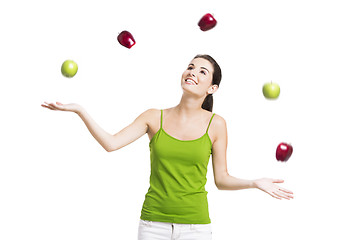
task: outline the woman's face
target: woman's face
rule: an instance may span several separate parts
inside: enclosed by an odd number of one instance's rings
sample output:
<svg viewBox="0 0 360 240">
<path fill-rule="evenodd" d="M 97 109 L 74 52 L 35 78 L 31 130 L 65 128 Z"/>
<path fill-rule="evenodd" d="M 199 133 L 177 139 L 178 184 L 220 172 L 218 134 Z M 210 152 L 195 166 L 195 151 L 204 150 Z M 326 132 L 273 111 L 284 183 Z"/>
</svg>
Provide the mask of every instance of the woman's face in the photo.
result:
<svg viewBox="0 0 360 240">
<path fill-rule="evenodd" d="M 201 58 L 194 58 L 190 63 L 187 68 L 182 75 L 181 85 L 184 90 L 189 91 L 197 95 L 202 96 L 207 93 L 212 84 L 213 73 L 214 71 L 212 64 L 208 60 Z"/>
</svg>

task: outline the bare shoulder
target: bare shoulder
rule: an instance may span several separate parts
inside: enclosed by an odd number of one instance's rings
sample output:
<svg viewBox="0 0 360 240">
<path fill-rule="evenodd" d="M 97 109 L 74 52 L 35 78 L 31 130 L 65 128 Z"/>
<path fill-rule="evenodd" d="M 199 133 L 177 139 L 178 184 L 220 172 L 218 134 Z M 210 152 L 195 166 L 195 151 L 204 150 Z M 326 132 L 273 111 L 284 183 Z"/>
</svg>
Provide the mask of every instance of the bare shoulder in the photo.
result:
<svg viewBox="0 0 360 240">
<path fill-rule="evenodd" d="M 215 114 L 212 121 L 214 137 L 214 142 L 219 139 L 221 139 L 227 136 L 227 130 L 226 123 L 225 119 L 221 116 L 217 114 Z"/>
<path fill-rule="evenodd" d="M 221 116 L 215 113 L 215 114 L 212 121 L 213 121 L 213 124 L 217 127 L 215 128 L 224 127 L 226 126 L 226 122 L 224 118 Z"/>
<path fill-rule="evenodd" d="M 141 117 L 145 119 L 149 122 L 153 121 L 156 118 L 160 115 L 160 110 L 155 108 L 151 108 L 146 110 L 138 117 L 142 116 Z"/>
<path fill-rule="evenodd" d="M 150 108 L 148 109 L 143 113 L 149 115 L 153 115 L 158 113 L 161 111 L 158 109 L 154 108 Z"/>
</svg>

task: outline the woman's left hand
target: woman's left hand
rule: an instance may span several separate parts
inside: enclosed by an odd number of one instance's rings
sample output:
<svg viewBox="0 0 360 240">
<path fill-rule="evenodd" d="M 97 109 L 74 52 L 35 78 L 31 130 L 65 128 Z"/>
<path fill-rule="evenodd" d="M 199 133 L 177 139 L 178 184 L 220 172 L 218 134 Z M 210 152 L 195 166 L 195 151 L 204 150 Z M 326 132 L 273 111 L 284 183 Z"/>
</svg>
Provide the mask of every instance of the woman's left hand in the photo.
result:
<svg viewBox="0 0 360 240">
<path fill-rule="evenodd" d="M 259 189 L 267 193 L 273 197 L 282 200 L 280 199 L 284 198 L 289 200 L 293 198 L 293 192 L 292 192 L 289 190 L 282 188 L 275 184 L 276 183 L 283 183 L 284 181 L 285 180 L 277 179 L 266 178 L 262 178 L 260 179 L 254 180 L 255 186 Z"/>
</svg>

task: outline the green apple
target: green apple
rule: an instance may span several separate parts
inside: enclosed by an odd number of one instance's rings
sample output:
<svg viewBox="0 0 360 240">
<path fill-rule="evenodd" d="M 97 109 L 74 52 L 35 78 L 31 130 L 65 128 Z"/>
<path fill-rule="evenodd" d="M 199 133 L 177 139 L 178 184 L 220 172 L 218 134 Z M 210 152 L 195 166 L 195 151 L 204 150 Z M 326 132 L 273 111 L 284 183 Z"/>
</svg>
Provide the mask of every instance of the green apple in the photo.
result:
<svg viewBox="0 0 360 240">
<path fill-rule="evenodd" d="M 263 95 L 268 99 L 274 99 L 278 98 L 278 97 L 280 93 L 280 88 L 278 84 L 271 82 L 269 83 L 265 83 L 263 86 Z"/>
<path fill-rule="evenodd" d="M 67 60 L 62 64 L 61 71 L 64 76 L 69 78 L 74 77 L 78 70 L 78 66 L 77 65 L 74 61 L 70 60 Z"/>
</svg>

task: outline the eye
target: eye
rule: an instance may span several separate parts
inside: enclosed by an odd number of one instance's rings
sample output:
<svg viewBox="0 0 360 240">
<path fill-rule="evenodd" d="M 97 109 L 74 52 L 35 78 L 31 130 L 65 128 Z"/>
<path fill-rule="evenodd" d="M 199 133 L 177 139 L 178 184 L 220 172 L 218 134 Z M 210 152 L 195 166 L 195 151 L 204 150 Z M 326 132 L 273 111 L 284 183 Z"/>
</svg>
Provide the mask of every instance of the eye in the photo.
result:
<svg viewBox="0 0 360 240">
<path fill-rule="evenodd" d="M 206 75 L 206 72 L 203 70 L 202 70 L 199 72 L 203 74 Z"/>
<path fill-rule="evenodd" d="M 192 70 L 193 68 L 194 67 L 190 66 L 186 69 L 188 70 Z"/>
</svg>

